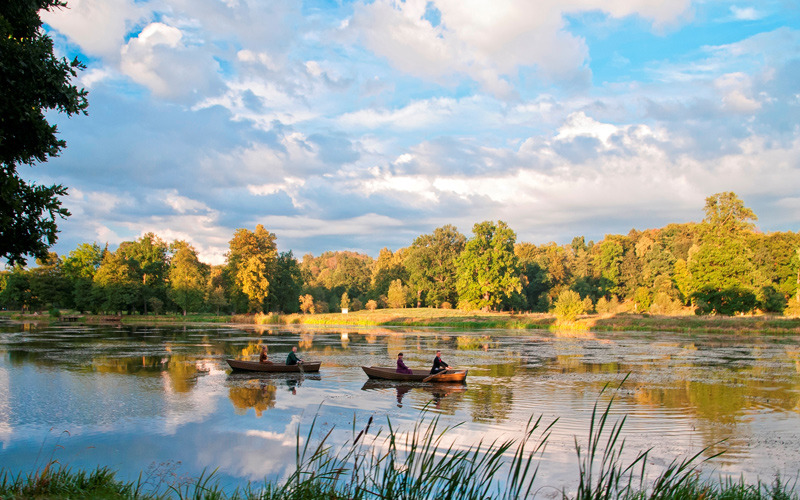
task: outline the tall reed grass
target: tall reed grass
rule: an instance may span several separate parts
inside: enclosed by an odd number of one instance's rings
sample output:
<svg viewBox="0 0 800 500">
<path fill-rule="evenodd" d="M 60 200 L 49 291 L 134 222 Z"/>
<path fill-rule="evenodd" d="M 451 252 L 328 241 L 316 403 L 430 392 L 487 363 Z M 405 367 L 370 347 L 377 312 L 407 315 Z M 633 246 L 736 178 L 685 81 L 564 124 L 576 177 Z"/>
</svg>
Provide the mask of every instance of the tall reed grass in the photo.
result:
<svg viewBox="0 0 800 500">
<path fill-rule="evenodd" d="M 87 474 L 49 465 L 43 471 L 25 476 L 0 475 L 0 498 L 143 498 L 282 500 L 326 499 L 471 500 L 507 500 L 539 497 L 584 500 L 701 499 L 798 500 L 797 482 L 785 483 L 777 475 L 772 483 L 748 484 L 741 480 L 703 478 L 699 466 L 720 454 L 707 454 L 708 447 L 683 459 L 676 459 L 650 480 L 646 470 L 649 450 L 639 452 L 626 462 L 622 434 L 626 417 L 611 422 L 611 410 L 618 386 L 604 407 L 600 404 L 605 388 L 594 404 L 586 447 L 575 440 L 578 474 L 576 483 L 567 489 L 538 484 L 536 479 L 541 465 L 547 465 L 543 453 L 556 421 L 545 425 L 541 417 L 529 420 L 521 436 L 461 446 L 448 436 L 456 426 L 441 426 L 438 417 L 429 418 L 425 413 L 407 433 L 395 429 L 388 418 L 385 427 L 374 425 L 372 416 L 358 433 L 354 417 L 350 440 L 337 447 L 331 444 L 332 428 L 320 439 L 314 440 L 316 417 L 304 437 L 297 429 L 295 464 L 293 471 L 284 482 L 248 483 L 231 491 L 225 490 L 212 472 L 193 479 L 173 482 L 165 489 L 141 478 L 133 483 L 119 483 L 107 468 Z"/>
</svg>

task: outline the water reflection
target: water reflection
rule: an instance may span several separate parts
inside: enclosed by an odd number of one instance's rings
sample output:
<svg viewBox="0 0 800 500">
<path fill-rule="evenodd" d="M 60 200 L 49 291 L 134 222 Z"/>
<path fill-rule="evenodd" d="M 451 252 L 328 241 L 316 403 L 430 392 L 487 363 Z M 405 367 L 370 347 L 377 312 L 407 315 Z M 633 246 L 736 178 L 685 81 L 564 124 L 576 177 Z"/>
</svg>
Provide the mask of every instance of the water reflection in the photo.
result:
<svg viewBox="0 0 800 500">
<path fill-rule="evenodd" d="M 176 460 L 192 466 L 190 473 L 220 466 L 222 478 L 261 480 L 267 472 L 279 475 L 293 453 L 295 429 L 319 415 L 320 426 L 350 428 L 354 418 L 386 417 L 399 426 L 417 421 L 421 411 L 432 411 L 452 424 L 460 423 L 457 440 L 519 432 L 531 416 L 559 419 L 548 445 L 547 463 L 568 463 L 572 456 L 575 436 L 585 436 L 592 406 L 605 386 L 615 386 L 627 376 L 625 385 L 617 394 L 612 417 L 626 416 L 626 448 L 637 451 L 653 447 L 653 461 L 660 464 L 711 445 L 708 455 L 723 447 L 728 451 L 711 465 L 736 475 L 771 477 L 776 470 L 793 477 L 800 469 L 800 342 L 797 336 L 734 338 L 722 335 L 688 335 L 659 333 L 565 335 L 547 332 L 461 332 L 436 329 L 255 327 L 245 329 L 199 326 L 176 327 L 30 326 L 7 324 L 0 326 L 0 460 L 22 471 L 31 464 L 40 439 L 51 427 L 71 432 L 61 462 L 112 465 L 135 476 L 152 460 Z M 403 351 L 408 366 L 428 368 L 437 349 L 451 365 L 469 369 L 468 384 L 413 384 L 367 380 L 360 365 L 393 365 L 397 353 Z M 271 360 L 281 363 L 293 345 L 300 348 L 302 358 L 322 360 L 321 374 L 230 374 L 224 359 L 232 357 L 256 359 L 261 345 L 267 345 Z M 263 451 L 264 442 L 270 447 L 269 461 Z"/>
<path fill-rule="evenodd" d="M 361 388 L 362 391 L 375 391 L 379 393 L 395 393 L 396 405 L 399 409 L 403 407 L 403 401 L 406 395 L 414 391 L 425 395 L 419 400 L 412 403 L 418 409 L 434 410 L 446 414 L 453 415 L 458 407 L 463 395 L 467 391 L 467 387 L 463 384 L 438 383 L 434 384 L 400 382 L 372 379 L 368 379 Z"/>
</svg>

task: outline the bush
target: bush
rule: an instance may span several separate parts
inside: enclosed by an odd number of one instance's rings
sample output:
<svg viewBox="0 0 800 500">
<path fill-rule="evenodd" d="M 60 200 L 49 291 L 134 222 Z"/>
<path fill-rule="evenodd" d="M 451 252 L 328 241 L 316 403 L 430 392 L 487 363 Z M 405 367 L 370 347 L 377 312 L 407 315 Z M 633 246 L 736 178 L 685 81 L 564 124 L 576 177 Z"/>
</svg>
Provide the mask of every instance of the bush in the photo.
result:
<svg viewBox="0 0 800 500">
<path fill-rule="evenodd" d="M 364 307 L 361 301 L 357 298 L 356 298 L 351 301 L 349 309 L 350 311 L 355 312 L 363 309 Z"/>
<path fill-rule="evenodd" d="M 580 314 L 584 314 L 586 311 L 584 302 L 578 293 L 568 289 L 561 292 L 558 296 L 554 304 L 554 313 L 560 322 L 573 322 Z"/>
<path fill-rule="evenodd" d="M 759 301 L 759 306 L 762 311 L 767 312 L 782 313 L 787 305 L 787 301 L 784 295 L 776 290 L 771 286 L 766 286 L 761 288 L 758 299 Z"/>
<path fill-rule="evenodd" d="M 619 301 L 616 296 L 612 296 L 611 300 L 602 297 L 598 300 L 595 306 L 597 313 L 602 314 L 613 314 L 618 312 L 619 306 Z"/>
<path fill-rule="evenodd" d="M 448 309 L 446 310 L 452 309 L 452 305 L 450 302 L 446 301 L 445 301 L 441 303 L 440 308 L 443 309 Z"/>
<path fill-rule="evenodd" d="M 655 296 L 651 305 L 650 304 L 649 312 L 655 314 L 661 314 L 665 315 L 679 313 L 683 308 L 682 303 L 678 300 L 674 299 L 664 292 L 658 292 Z"/>
<path fill-rule="evenodd" d="M 372 311 L 376 310 L 378 307 L 378 303 L 374 300 L 369 300 L 366 305 L 366 309 Z"/>
<path fill-rule="evenodd" d="M 692 294 L 692 299 L 697 308 L 696 314 L 713 314 L 732 315 L 739 313 L 750 312 L 754 310 L 757 304 L 757 300 L 755 294 L 750 291 L 734 287 L 721 290 L 709 288 L 705 288 Z"/>
</svg>

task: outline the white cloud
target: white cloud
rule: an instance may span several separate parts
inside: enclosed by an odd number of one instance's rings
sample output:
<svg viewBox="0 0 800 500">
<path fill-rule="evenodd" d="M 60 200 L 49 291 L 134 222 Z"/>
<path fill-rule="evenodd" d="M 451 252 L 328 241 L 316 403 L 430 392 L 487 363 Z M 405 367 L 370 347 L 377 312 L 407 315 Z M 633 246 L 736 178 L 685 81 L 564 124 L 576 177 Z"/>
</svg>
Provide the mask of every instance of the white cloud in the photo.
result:
<svg viewBox="0 0 800 500">
<path fill-rule="evenodd" d="M 374 2 L 356 4 L 354 15 L 344 29 L 354 32 L 370 50 L 388 60 L 401 71 L 447 85 L 455 75 L 465 75 L 477 82 L 487 91 L 501 98 L 513 97 L 516 93 L 511 82 L 521 67 L 537 68 L 543 77 L 557 81 L 586 80 L 588 50 L 584 41 L 566 30 L 564 19 L 566 14 L 597 10 L 602 11 L 613 17 L 637 15 L 650 20 L 658 27 L 673 23 L 687 14 L 691 0 L 664 2 L 621 0 L 611 2 L 586 0 L 548 0 L 531 3 L 526 0 L 501 0 L 489 3 L 479 0 L 416 0 L 412 1 L 378 0 Z M 441 23 L 431 23 L 425 13 L 432 7 L 438 11 Z"/>
<path fill-rule="evenodd" d="M 735 19 L 740 20 L 751 21 L 760 19 L 764 16 L 753 7 L 743 7 L 731 6 L 730 9 Z"/>
<path fill-rule="evenodd" d="M 63 34 L 80 47 L 83 52 L 91 56 L 97 56 L 116 61 L 119 57 L 119 49 L 124 43 L 125 37 L 133 26 L 150 17 L 150 13 L 146 6 L 134 0 L 69 0 L 68 7 L 40 13 L 42 20 L 56 30 Z"/>
<path fill-rule="evenodd" d="M 156 21 L 146 26 L 138 36 L 131 38 L 121 50 L 120 70 L 135 81 L 151 90 L 156 96 L 170 98 L 180 98 L 196 94 L 207 95 L 219 86 L 216 63 L 211 55 L 200 47 L 185 45 L 183 33 L 180 29 Z"/>
</svg>

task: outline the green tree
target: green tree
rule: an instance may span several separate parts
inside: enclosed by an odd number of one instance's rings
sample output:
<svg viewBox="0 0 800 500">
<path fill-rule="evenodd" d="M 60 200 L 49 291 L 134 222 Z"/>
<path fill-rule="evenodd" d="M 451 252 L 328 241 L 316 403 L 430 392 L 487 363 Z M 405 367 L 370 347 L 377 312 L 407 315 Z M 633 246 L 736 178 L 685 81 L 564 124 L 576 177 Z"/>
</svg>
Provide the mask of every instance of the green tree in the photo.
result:
<svg viewBox="0 0 800 500">
<path fill-rule="evenodd" d="M 586 312 L 586 304 L 577 292 L 568 289 L 562 291 L 555 300 L 554 305 L 554 313 L 560 322 L 572 322 L 576 320 L 578 316 Z"/>
<path fill-rule="evenodd" d="M 514 299 L 519 297 L 522 289 L 520 277 L 521 271 L 517 257 L 514 252 L 516 235 L 502 220 L 495 224 L 490 220 L 473 225 L 473 236 L 466 244 L 464 250 L 456 260 L 457 276 L 457 288 L 459 296 L 459 305 L 464 304 L 481 309 L 494 310 L 512 306 Z"/>
<path fill-rule="evenodd" d="M 37 259 L 37 266 L 29 271 L 29 279 L 32 299 L 38 307 L 43 307 L 47 308 L 54 307 L 60 308 L 69 306 L 72 301 L 71 287 L 69 281 L 64 278 L 61 266 L 61 262 L 56 253 L 51 252 L 47 259 Z"/>
<path fill-rule="evenodd" d="M 184 241 L 178 240 L 169 247 L 173 254 L 171 260 L 169 272 L 169 287 L 166 292 L 168 296 L 182 311 L 185 316 L 189 311 L 194 312 L 198 311 L 202 308 L 208 279 L 209 267 L 199 261 L 196 251 L 193 246 Z"/>
<path fill-rule="evenodd" d="M 139 281 L 135 271 L 123 253 L 119 251 L 113 253 L 106 250 L 101 264 L 94 276 L 92 292 L 93 300 L 101 310 L 120 313 L 125 310 L 132 311 L 136 304 L 138 296 Z"/>
<path fill-rule="evenodd" d="M 17 264 L 10 272 L 4 274 L 4 283 L 2 291 L 0 293 L 0 302 L 6 307 L 10 309 L 18 309 L 25 310 L 30 308 L 32 300 L 32 295 L 30 285 L 29 272 L 21 265 Z"/>
<path fill-rule="evenodd" d="M 435 229 L 432 234 L 418 236 L 406 252 L 405 263 L 410 285 L 416 293 L 418 306 L 425 305 L 438 308 L 443 302 L 456 303 L 458 294 L 456 286 L 457 280 L 455 261 L 464 249 L 466 242 L 466 237 L 457 230 L 455 226 L 447 225 Z"/>
<path fill-rule="evenodd" d="M 123 242 L 116 251 L 126 257 L 136 277 L 137 306 L 146 314 L 151 297 L 156 297 L 162 300 L 166 300 L 167 283 L 170 267 L 168 254 L 169 250 L 167 243 L 153 233 L 146 233 L 140 238 L 132 242 Z"/>
<path fill-rule="evenodd" d="M 400 279 L 392 281 L 388 291 L 387 304 L 389 308 L 406 308 L 408 292 L 407 288 Z"/>
<path fill-rule="evenodd" d="M 67 195 L 67 189 L 61 185 L 41 186 L 24 181 L 17 170 L 21 165 L 31 166 L 58 155 L 66 145 L 65 141 L 58 139 L 56 126 L 49 124 L 46 117 L 48 111 L 53 110 L 70 115 L 84 113 L 88 106 L 87 92 L 72 85 L 70 81 L 84 66 L 77 60 L 57 59 L 53 53 L 53 42 L 42 27 L 39 11 L 65 6 L 60 0 L 7 0 L 0 3 L 0 99 L 0 235 L 0 258 L 6 258 L 10 264 L 26 262 L 26 254 L 47 260 L 47 250 L 57 239 L 57 219 L 70 216 L 59 197 Z"/>
<path fill-rule="evenodd" d="M 96 305 L 92 298 L 92 286 L 93 278 L 103 259 L 103 249 L 96 243 L 91 244 L 83 243 L 65 257 L 62 257 L 62 271 L 65 278 L 71 285 L 72 293 L 70 306 L 82 311 L 96 310 Z"/>
<path fill-rule="evenodd" d="M 399 279 L 404 281 L 408 280 L 408 272 L 404 264 L 405 253 L 402 249 L 397 252 L 393 252 L 389 249 L 384 247 L 380 250 L 378 258 L 374 263 L 372 267 L 370 295 L 376 297 L 387 294 L 389 287 L 394 280 Z"/>
<path fill-rule="evenodd" d="M 276 269 L 274 277 L 270 282 L 269 292 L 266 301 L 266 306 L 268 310 L 286 313 L 294 313 L 298 311 L 299 305 L 297 299 L 302 289 L 303 279 L 301 268 L 298 262 L 291 251 L 279 253 L 276 263 Z"/>
<path fill-rule="evenodd" d="M 749 295 L 746 300 L 733 299 L 729 297 L 740 297 L 743 293 L 748 292 L 754 295 L 757 283 L 752 250 L 747 240 L 752 234 L 753 224 L 749 221 L 757 219 L 754 214 L 734 193 L 728 192 L 707 197 L 705 211 L 706 215 L 702 223 L 700 244 L 694 252 L 690 251 L 688 265 L 692 279 L 691 294 L 707 303 L 716 301 L 715 297 L 719 297 L 719 303 L 750 304 Z M 730 310 L 727 306 L 721 305 L 719 309 Z M 731 293 L 723 293 L 728 289 Z"/>
</svg>

